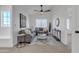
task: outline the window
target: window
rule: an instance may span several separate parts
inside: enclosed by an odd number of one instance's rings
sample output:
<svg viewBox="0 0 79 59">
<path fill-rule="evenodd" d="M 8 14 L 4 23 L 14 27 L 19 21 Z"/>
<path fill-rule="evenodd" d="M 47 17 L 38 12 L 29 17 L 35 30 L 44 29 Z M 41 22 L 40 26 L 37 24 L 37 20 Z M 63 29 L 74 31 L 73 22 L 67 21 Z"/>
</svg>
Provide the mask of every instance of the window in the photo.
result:
<svg viewBox="0 0 79 59">
<path fill-rule="evenodd" d="M 36 19 L 36 27 L 47 27 L 47 19 Z"/>
<path fill-rule="evenodd" d="M 70 19 L 67 19 L 67 28 L 69 31 L 70 27 Z"/>
<path fill-rule="evenodd" d="M 10 20 L 11 16 L 9 11 L 2 11 L 1 14 L 1 27 L 10 27 Z"/>
</svg>

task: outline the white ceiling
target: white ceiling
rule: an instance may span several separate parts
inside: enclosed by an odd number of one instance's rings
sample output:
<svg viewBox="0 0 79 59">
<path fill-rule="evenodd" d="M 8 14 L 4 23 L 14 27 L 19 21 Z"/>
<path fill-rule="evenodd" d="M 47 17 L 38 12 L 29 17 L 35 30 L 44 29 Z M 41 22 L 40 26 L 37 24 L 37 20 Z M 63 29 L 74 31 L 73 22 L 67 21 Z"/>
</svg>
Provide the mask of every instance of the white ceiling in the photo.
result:
<svg viewBox="0 0 79 59">
<path fill-rule="evenodd" d="M 29 14 L 33 14 L 37 13 L 33 10 L 40 10 L 41 9 L 40 5 L 15 5 L 16 7 L 20 7 L 23 11 L 24 9 L 26 13 L 27 12 Z M 43 9 L 45 10 L 49 10 L 48 9 L 52 11 L 52 5 L 43 5 Z"/>
</svg>

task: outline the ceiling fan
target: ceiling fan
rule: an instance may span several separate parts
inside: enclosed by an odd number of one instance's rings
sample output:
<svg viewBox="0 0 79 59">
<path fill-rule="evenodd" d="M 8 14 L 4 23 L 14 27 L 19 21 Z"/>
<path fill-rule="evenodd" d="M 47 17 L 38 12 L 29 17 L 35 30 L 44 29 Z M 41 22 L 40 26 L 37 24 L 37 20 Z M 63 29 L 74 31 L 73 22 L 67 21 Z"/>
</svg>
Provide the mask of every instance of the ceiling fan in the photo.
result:
<svg viewBox="0 0 79 59">
<path fill-rule="evenodd" d="M 34 11 L 43 13 L 46 12 L 50 12 L 52 10 L 43 10 L 43 5 L 40 5 L 41 9 L 42 10 L 34 10 Z"/>
</svg>

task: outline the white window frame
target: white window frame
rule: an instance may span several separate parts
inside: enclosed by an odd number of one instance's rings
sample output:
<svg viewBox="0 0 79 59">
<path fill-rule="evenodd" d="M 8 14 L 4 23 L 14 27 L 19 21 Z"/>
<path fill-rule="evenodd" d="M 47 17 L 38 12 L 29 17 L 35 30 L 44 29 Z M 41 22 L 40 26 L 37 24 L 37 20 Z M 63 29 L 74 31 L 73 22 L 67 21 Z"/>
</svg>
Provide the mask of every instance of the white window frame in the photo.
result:
<svg viewBox="0 0 79 59">
<path fill-rule="evenodd" d="M 41 27 L 46 28 L 47 26 L 47 19 L 43 18 L 40 18 L 36 19 L 36 27 Z M 39 24 L 37 24 L 38 22 L 38 20 L 40 20 Z M 44 21 L 43 22 L 43 20 L 44 20 Z"/>
<path fill-rule="evenodd" d="M 10 27 L 11 19 L 11 14 L 10 11 L 6 11 L 1 11 L 1 27 Z M 7 16 L 4 16 L 4 12 L 7 12 Z M 8 12 L 10 13 L 10 14 L 9 16 Z M 7 20 L 3 20 L 6 19 L 7 19 Z M 9 17 L 10 16 L 10 19 Z M 5 18 L 4 19 L 4 17 L 5 17 Z M 9 19 L 10 20 L 8 20 L 8 19 Z M 5 24 L 4 25 L 4 23 L 5 23 Z"/>
</svg>

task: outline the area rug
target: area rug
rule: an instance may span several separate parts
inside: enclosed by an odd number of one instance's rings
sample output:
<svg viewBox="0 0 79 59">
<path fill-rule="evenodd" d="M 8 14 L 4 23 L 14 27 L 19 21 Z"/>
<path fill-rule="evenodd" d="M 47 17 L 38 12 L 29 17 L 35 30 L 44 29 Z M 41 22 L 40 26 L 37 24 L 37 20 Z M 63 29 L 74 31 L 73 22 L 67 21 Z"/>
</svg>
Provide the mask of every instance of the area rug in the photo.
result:
<svg viewBox="0 0 79 59">
<path fill-rule="evenodd" d="M 57 41 L 51 36 L 47 36 L 47 39 L 45 39 L 41 40 L 37 39 L 37 35 L 32 41 L 31 44 L 28 45 L 42 45 L 46 44 L 51 45 L 56 45 L 54 46 L 58 45 L 61 45 L 61 42 Z"/>
</svg>

